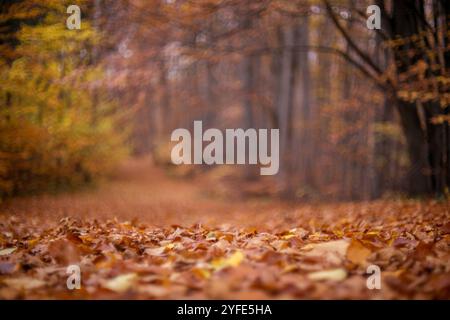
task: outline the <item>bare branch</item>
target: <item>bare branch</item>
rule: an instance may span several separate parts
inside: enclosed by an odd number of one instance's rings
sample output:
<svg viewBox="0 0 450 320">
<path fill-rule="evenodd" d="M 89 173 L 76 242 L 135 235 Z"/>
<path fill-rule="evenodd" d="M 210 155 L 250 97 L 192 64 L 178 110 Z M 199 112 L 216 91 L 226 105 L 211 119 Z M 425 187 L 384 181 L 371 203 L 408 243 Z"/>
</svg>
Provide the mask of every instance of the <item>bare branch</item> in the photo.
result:
<svg viewBox="0 0 450 320">
<path fill-rule="evenodd" d="M 355 51 L 358 56 L 372 68 L 374 72 L 376 72 L 380 76 L 383 72 L 366 53 L 361 50 L 352 39 L 349 34 L 347 30 L 343 27 L 334 13 L 332 8 L 328 1 L 324 0 L 324 3 L 329 14 L 333 22 L 337 28 L 343 36 L 352 50 Z"/>
</svg>

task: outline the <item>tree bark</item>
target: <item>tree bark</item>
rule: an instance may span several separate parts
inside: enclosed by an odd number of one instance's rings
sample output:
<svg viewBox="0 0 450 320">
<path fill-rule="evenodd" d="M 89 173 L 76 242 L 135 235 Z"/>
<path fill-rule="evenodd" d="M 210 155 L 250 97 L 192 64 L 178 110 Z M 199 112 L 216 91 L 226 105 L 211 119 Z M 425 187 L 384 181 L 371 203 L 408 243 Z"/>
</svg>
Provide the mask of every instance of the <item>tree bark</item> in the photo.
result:
<svg viewBox="0 0 450 320">
<path fill-rule="evenodd" d="M 280 29 L 280 38 L 282 45 L 282 51 L 280 59 L 280 64 L 277 97 L 276 103 L 277 107 L 280 133 L 280 155 L 281 163 L 279 176 L 282 190 L 284 196 L 290 197 L 292 189 L 290 185 L 291 180 L 289 177 L 292 162 L 290 149 L 292 134 L 292 113 L 293 91 L 294 78 L 293 67 L 294 54 L 293 49 L 295 35 L 293 26 L 290 25 Z"/>
<path fill-rule="evenodd" d="M 425 133 L 422 129 L 420 119 L 416 105 L 413 103 L 406 102 L 398 99 L 396 105 L 399 113 L 403 130 L 406 140 L 408 152 L 410 160 L 410 170 L 407 178 L 409 191 L 411 195 L 429 194 L 431 190 L 431 184 L 429 172 L 428 153 L 429 152 L 426 139 Z"/>
<path fill-rule="evenodd" d="M 416 103 L 401 100 L 397 98 L 397 109 L 399 113 L 403 130 L 406 138 L 408 151 L 411 164 L 409 175 L 407 178 L 409 181 L 409 190 L 412 195 L 428 194 L 433 190 L 430 176 L 431 170 L 429 160 L 431 150 L 428 145 L 426 128 L 427 123 L 423 129 L 421 122 L 418 109 Z M 412 36 L 419 34 L 421 22 L 417 12 L 420 12 L 420 5 L 416 7 L 417 1 L 413 0 L 393 1 L 392 32 L 392 37 L 399 36 L 404 39 L 408 39 Z M 421 51 L 412 44 L 408 42 L 394 50 L 394 57 L 397 67 L 398 75 L 407 72 L 410 67 L 422 58 Z M 404 57 L 408 51 L 413 52 L 413 56 Z M 425 122 L 429 121 L 427 116 Z"/>
</svg>

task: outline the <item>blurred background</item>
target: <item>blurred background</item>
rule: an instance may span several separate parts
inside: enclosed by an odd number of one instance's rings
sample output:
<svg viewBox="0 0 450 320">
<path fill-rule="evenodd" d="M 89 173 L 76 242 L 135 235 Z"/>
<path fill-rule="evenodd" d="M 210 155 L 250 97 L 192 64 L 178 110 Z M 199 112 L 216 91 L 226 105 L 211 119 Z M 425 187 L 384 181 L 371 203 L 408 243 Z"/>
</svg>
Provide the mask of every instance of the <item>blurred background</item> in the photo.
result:
<svg viewBox="0 0 450 320">
<path fill-rule="evenodd" d="M 310 201 L 366 200 L 395 196 L 448 196 L 450 182 L 449 77 L 450 59 L 449 28 L 450 2 L 443 0 L 368 1 L 262 0 L 191 0 L 67 1 L 10 0 L 0 2 L 0 198 L 43 192 L 58 192 L 93 184 L 115 174 L 118 165 L 135 157 L 151 157 L 152 163 L 179 180 L 202 177 L 217 189 L 222 186 L 227 194 L 239 191 L 242 196 L 277 197 Z M 260 177 L 258 168 L 247 166 L 173 166 L 170 161 L 170 134 L 174 128 L 192 128 L 193 120 L 203 120 L 203 128 L 280 128 L 280 171 L 275 177 Z M 70 30 L 66 27 L 67 7 L 73 3 L 81 7 L 81 30 Z M 380 6 L 381 30 L 368 30 L 366 9 L 371 3 Z"/>
</svg>

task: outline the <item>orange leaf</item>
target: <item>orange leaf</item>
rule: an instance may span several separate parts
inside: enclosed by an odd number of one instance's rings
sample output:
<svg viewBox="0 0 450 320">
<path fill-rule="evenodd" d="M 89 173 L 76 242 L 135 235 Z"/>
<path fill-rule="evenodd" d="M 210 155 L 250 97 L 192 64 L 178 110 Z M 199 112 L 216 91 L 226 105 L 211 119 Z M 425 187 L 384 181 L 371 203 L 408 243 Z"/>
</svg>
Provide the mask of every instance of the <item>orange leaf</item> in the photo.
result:
<svg viewBox="0 0 450 320">
<path fill-rule="evenodd" d="M 361 265 L 365 264 L 367 259 L 371 254 L 372 252 L 362 244 L 359 240 L 353 239 L 348 247 L 346 256 L 348 260 L 349 260 L 355 264 Z"/>
</svg>

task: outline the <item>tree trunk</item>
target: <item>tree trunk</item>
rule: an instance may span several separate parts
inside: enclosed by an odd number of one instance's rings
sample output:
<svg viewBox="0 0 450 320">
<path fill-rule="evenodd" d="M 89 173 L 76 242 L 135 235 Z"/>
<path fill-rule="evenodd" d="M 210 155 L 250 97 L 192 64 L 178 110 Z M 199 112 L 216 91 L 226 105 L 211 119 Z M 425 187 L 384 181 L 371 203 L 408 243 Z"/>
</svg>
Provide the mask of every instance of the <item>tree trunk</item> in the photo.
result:
<svg viewBox="0 0 450 320">
<path fill-rule="evenodd" d="M 432 185 L 430 177 L 431 171 L 428 160 L 432 151 L 428 145 L 426 128 L 422 128 L 418 109 L 416 103 L 404 101 L 398 99 L 397 103 L 397 107 L 401 120 L 402 127 L 406 138 L 411 167 L 407 178 L 409 183 L 409 190 L 412 195 L 427 194 L 432 191 Z M 418 18 L 423 4 L 417 5 L 417 0 L 393 1 L 393 15 L 392 20 L 393 32 L 392 37 L 399 36 L 406 39 L 418 34 L 421 29 L 420 26 L 423 22 Z M 404 73 L 421 58 L 423 52 L 412 43 L 407 42 L 399 47 L 394 51 L 394 57 L 397 67 L 398 74 Z M 406 56 L 406 52 L 411 52 L 414 54 Z"/>
<path fill-rule="evenodd" d="M 422 129 L 420 119 L 416 105 L 413 103 L 398 100 L 396 105 L 399 113 L 404 134 L 406 139 L 408 152 L 410 160 L 410 170 L 407 178 L 409 191 L 413 195 L 429 194 L 431 190 L 431 184 L 429 172 L 428 155 L 428 148 L 425 133 Z"/>
<path fill-rule="evenodd" d="M 294 40 L 294 30 L 293 26 L 287 26 L 281 30 L 281 37 L 282 49 L 279 79 L 279 91 L 277 95 L 277 105 L 280 134 L 280 155 L 281 163 L 279 176 L 281 181 L 281 187 L 285 196 L 290 197 L 291 195 L 292 189 L 290 184 L 291 180 L 289 176 L 291 171 L 291 166 L 292 162 L 290 149 L 292 134 L 292 111 L 293 89 L 294 76 L 293 71 L 293 64 L 294 54 L 293 50 Z"/>
<path fill-rule="evenodd" d="M 301 50 L 298 54 L 295 63 L 295 73 L 296 77 L 295 82 L 295 95 L 296 99 L 294 117 L 296 124 L 301 124 L 294 127 L 298 130 L 295 134 L 293 144 L 302 151 L 296 152 L 293 160 L 296 172 L 298 171 L 299 179 L 294 179 L 295 184 L 304 184 L 309 186 L 314 184 L 314 180 L 312 164 L 312 159 L 316 158 L 315 151 L 315 145 L 312 140 L 314 136 L 311 131 L 312 118 L 313 116 L 311 106 L 311 86 L 310 67 L 308 59 L 308 50 Z M 309 45 L 309 20 L 308 16 L 299 18 L 299 22 L 296 28 L 295 44 L 301 48 L 307 48 Z"/>
</svg>

